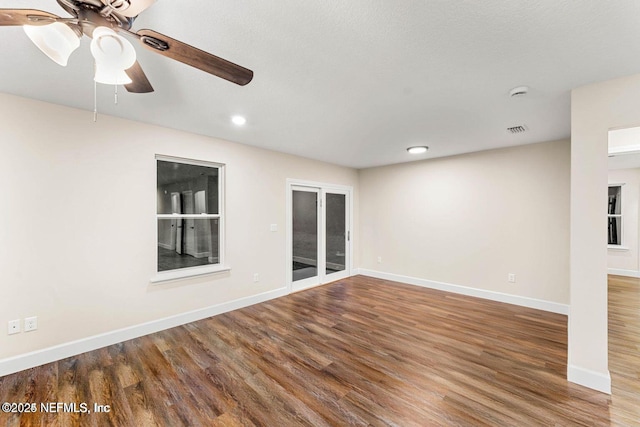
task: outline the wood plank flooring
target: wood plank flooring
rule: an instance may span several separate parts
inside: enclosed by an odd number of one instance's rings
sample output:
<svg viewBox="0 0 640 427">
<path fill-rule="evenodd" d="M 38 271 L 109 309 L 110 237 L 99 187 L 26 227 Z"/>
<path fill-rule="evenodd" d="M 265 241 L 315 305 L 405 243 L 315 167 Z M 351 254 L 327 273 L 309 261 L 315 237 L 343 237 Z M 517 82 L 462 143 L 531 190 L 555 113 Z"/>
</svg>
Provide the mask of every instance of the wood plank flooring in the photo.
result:
<svg viewBox="0 0 640 427">
<path fill-rule="evenodd" d="M 566 317 L 520 307 L 358 276 L 102 349 L 0 378 L 0 402 L 60 402 L 110 405 L 110 413 L 53 413 L 17 414 L 0 413 L 0 426 L 289 426 L 640 426 L 640 378 L 639 279 L 610 278 L 610 337 L 613 390 L 612 397 L 566 382 Z"/>
<path fill-rule="evenodd" d="M 640 279 L 617 276 L 609 276 L 609 290 L 608 294 L 609 320 L 609 368 L 612 379 L 611 414 L 612 418 L 618 421 L 620 425 L 640 426 Z"/>
</svg>

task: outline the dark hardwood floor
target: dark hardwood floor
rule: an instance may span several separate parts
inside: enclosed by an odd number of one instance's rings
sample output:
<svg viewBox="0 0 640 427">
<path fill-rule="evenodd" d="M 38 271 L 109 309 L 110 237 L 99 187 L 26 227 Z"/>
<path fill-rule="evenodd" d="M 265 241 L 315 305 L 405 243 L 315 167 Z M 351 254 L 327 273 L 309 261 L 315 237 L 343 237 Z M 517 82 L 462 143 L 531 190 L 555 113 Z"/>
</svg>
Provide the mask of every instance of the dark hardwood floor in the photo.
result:
<svg viewBox="0 0 640 427">
<path fill-rule="evenodd" d="M 53 413 L 17 414 L 0 413 L 0 425 L 108 426 L 340 426 L 640 426 L 640 382 L 638 353 L 640 340 L 638 279 L 610 278 L 610 330 L 613 391 L 612 397 L 566 382 L 566 316 L 359 276 L 313 289 L 0 378 L 0 402 L 60 402 L 110 405 L 109 413 Z"/>
</svg>

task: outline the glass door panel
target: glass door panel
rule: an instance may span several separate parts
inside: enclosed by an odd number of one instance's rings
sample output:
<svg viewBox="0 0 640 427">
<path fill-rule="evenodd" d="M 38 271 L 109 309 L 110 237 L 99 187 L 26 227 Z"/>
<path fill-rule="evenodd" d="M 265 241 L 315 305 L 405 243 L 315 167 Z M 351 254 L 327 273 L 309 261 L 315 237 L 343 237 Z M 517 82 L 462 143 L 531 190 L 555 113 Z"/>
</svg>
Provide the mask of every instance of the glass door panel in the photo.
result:
<svg viewBox="0 0 640 427">
<path fill-rule="evenodd" d="M 328 275 L 346 270 L 347 252 L 347 235 L 346 194 L 339 194 L 327 192 L 325 198 L 326 202 L 325 207 L 325 274 Z"/>
<path fill-rule="evenodd" d="M 308 286 L 318 282 L 319 250 L 319 218 L 318 211 L 319 191 L 316 189 L 294 188 L 292 192 L 292 253 L 293 257 L 292 262 L 292 278 L 293 282 L 300 282 L 295 285 Z"/>
</svg>

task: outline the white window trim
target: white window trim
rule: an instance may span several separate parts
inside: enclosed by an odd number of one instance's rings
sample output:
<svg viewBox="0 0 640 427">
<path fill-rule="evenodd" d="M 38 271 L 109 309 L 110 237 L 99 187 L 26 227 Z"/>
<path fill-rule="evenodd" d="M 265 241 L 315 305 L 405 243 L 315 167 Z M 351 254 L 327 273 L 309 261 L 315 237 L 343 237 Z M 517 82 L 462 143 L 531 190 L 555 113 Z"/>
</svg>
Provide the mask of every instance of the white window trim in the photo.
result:
<svg viewBox="0 0 640 427">
<path fill-rule="evenodd" d="M 620 245 L 609 245 L 607 246 L 609 250 L 620 251 L 629 251 L 630 249 L 629 247 L 625 247 Z"/>
<path fill-rule="evenodd" d="M 607 247 L 608 249 L 613 250 L 628 251 L 630 248 L 623 246 L 624 240 L 624 223 L 623 214 L 609 214 L 607 209 L 607 219 L 614 218 L 620 218 L 620 235 L 621 239 L 620 244 L 608 244 Z M 622 200 L 622 190 L 625 183 L 609 183 L 607 188 L 616 187 L 620 187 L 620 196 Z M 620 201 L 620 209 L 622 213 L 622 205 L 622 204 Z"/>
<path fill-rule="evenodd" d="M 197 219 L 208 218 L 218 219 L 219 223 L 219 263 L 217 264 L 184 268 L 159 272 L 157 270 L 157 266 L 158 260 L 156 251 L 155 263 L 154 267 L 155 273 L 149 281 L 154 284 L 170 281 L 226 272 L 232 270 L 226 263 L 225 206 L 225 192 L 226 184 L 225 179 L 226 175 L 225 164 L 215 162 L 183 158 L 171 156 L 156 154 L 154 161 L 156 168 L 156 177 L 157 175 L 157 160 L 163 161 L 210 167 L 214 167 L 218 169 L 218 214 L 156 214 L 155 217 L 156 224 L 159 219 L 176 218 L 176 217 L 185 218 L 193 218 Z M 158 242 L 157 226 L 155 227 L 156 230 L 155 239 L 156 246 Z"/>
<path fill-rule="evenodd" d="M 191 267 L 174 270 L 170 270 L 165 272 L 159 272 L 149 280 L 150 282 L 155 284 L 170 281 L 187 278 L 191 278 L 206 275 L 220 273 L 230 271 L 231 267 L 220 265 L 214 265 L 210 266 L 205 266 Z"/>
</svg>

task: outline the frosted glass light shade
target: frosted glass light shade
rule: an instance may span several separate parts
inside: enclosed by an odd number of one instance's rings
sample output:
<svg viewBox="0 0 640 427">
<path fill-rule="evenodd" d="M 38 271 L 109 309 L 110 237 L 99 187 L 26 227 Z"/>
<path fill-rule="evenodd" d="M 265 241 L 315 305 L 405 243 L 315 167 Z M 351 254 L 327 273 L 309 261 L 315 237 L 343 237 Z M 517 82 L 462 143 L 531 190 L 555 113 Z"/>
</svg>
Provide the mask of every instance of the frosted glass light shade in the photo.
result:
<svg viewBox="0 0 640 427">
<path fill-rule="evenodd" d="M 98 83 L 114 85 L 124 85 L 132 83 L 132 80 L 126 73 L 124 69 L 111 68 L 101 65 L 96 62 L 96 70 L 94 80 Z"/>
<path fill-rule="evenodd" d="M 78 35 L 68 26 L 60 22 L 56 22 L 51 24 L 42 26 L 36 26 L 24 25 L 23 28 L 26 34 L 39 49 L 55 62 L 63 66 L 67 65 L 68 59 L 72 52 L 79 47 L 80 43 Z"/>
<path fill-rule="evenodd" d="M 116 69 L 125 70 L 131 67 L 136 62 L 136 55 L 135 50 L 129 41 L 117 34 L 112 30 L 106 27 L 97 27 L 93 32 L 93 38 L 90 45 L 90 49 L 96 63 L 100 67 L 107 67 L 110 69 Z"/>
</svg>

